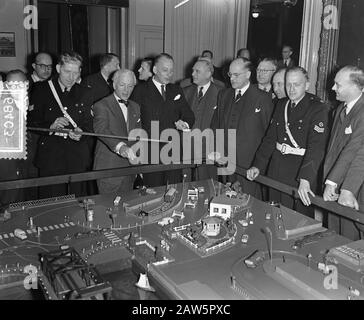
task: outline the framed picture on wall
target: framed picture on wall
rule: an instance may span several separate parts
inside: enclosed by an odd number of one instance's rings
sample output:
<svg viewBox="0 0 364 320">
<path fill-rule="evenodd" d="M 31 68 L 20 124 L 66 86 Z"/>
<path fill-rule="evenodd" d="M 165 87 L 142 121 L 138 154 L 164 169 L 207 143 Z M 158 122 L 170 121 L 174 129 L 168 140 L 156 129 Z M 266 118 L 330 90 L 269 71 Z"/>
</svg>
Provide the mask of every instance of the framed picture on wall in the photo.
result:
<svg viewBox="0 0 364 320">
<path fill-rule="evenodd" d="M 16 56 L 15 49 L 15 33 L 13 32 L 0 32 L 0 57 L 14 57 Z"/>
</svg>

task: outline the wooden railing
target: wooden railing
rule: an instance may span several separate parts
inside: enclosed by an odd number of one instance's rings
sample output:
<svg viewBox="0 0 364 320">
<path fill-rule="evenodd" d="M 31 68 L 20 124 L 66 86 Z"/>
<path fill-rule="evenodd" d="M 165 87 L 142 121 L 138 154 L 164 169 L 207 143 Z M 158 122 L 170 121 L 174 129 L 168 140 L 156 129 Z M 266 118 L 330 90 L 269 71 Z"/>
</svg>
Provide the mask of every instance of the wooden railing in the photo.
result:
<svg viewBox="0 0 364 320">
<path fill-rule="evenodd" d="M 173 164 L 169 165 L 144 165 L 132 166 L 124 168 L 98 170 L 75 174 L 71 174 L 37 178 L 16 180 L 0 182 L 0 190 L 16 189 L 49 185 L 54 184 L 66 183 L 93 180 L 118 176 L 130 175 L 140 173 L 146 173 L 164 171 L 179 169 L 186 169 L 190 168 L 193 170 L 199 165 L 183 164 L 178 165 Z M 342 206 L 334 202 L 325 202 L 321 196 L 317 195 L 314 197 L 310 197 L 312 203 L 316 206 L 328 211 L 347 218 L 356 222 L 364 224 L 364 212 L 362 213 L 350 208 Z M 293 196 L 298 199 L 299 198 L 297 188 L 281 183 L 260 174 L 255 181 L 261 184 Z M 237 166 L 236 174 L 246 177 L 246 169 Z"/>
</svg>

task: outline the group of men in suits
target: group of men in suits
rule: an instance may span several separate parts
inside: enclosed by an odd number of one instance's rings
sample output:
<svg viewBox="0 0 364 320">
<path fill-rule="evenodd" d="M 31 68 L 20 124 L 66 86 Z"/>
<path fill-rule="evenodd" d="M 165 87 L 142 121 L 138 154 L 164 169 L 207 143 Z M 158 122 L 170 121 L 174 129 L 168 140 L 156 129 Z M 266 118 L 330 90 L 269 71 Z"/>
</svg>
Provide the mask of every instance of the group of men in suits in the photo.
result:
<svg viewBox="0 0 364 320">
<path fill-rule="evenodd" d="M 329 126 L 329 109 L 318 98 L 308 93 L 309 80 L 306 71 L 301 67 L 282 68 L 275 72 L 276 65 L 268 59 L 262 60 L 258 68 L 258 74 L 263 73 L 262 78 L 270 78 L 270 90 L 262 90 L 251 83 L 252 63 L 244 58 L 237 58 L 231 62 L 228 74 L 232 88 L 224 88 L 213 81 L 214 68 L 210 59 L 199 57 L 192 69 L 192 83 L 183 88 L 172 83 L 174 61 L 170 55 L 163 53 L 156 57 L 145 81 L 137 84 L 134 72 L 120 69 L 118 57 L 112 55 L 106 56 L 98 75 L 87 77 L 82 84 L 77 84 L 83 59 L 75 53 L 61 56 L 56 68 L 57 76 L 34 86 L 31 104 L 35 106 L 29 115 L 31 125 L 54 129 L 69 128 L 73 130 L 67 134 L 42 134 L 39 142 L 35 162 L 40 170 L 40 176 L 87 171 L 92 159 L 92 141 L 79 133 L 84 130 L 126 137 L 134 128 L 142 128 L 151 138 L 152 128 L 158 121 L 157 134 L 166 129 L 175 129 L 181 132 L 192 129 L 236 129 L 236 167 L 249 168 L 246 178 L 236 175 L 229 176 L 228 180 L 241 186 L 244 192 L 261 197 L 260 188 L 253 180 L 260 174 L 265 172 L 278 181 L 297 187 L 301 201 L 273 190 L 269 190 L 269 199 L 274 200 L 312 216 L 310 197 L 321 191 L 322 185 L 318 178 L 323 163 L 324 192 L 323 196 L 326 201 L 337 201 L 341 204 L 360 210 L 364 208 L 363 174 L 364 158 L 364 113 L 362 91 L 364 87 L 364 73 L 360 68 L 346 66 L 337 73 L 333 89 L 342 105 L 336 110 L 331 133 Z M 98 138 L 93 166 L 94 170 L 128 166 L 135 156 L 131 144 L 122 139 Z M 131 190 L 133 177 L 103 179 L 97 182 L 100 193 L 116 193 Z M 157 172 L 144 175 L 144 185 L 153 186 L 182 181 L 182 173 L 179 169 L 167 172 Z M 361 227 L 340 218 L 330 216 L 329 225 L 343 233 L 350 229 L 352 239 Z M 202 169 L 196 174 L 198 179 L 214 176 L 214 172 Z M 62 189 L 46 188 L 47 195 L 52 196 L 66 192 Z M 104 91 L 97 101 L 94 94 L 100 87 L 97 80 L 102 80 Z M 149 163 L 151 147 L 161 150 L 161 144 L 149 146 Z M 85 193 L 73 185 L 74 191 L 78 195 Z M 108 79 L 113 72 L 112 88 Z M 271 90 L 275 93 L 275 101 L 272 100 Z M 40 58 L 48 58 L 42 54 Z"/>
</svg>

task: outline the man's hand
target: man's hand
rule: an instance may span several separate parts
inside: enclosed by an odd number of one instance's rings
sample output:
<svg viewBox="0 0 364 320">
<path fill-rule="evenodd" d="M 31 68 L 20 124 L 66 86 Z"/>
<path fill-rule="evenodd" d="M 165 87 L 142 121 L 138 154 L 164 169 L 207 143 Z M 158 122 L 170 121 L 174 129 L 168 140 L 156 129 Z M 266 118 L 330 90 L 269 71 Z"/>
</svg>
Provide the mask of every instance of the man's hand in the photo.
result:
<svg viewBox="0 0 364 320">
<path fill-rule="evenodd" d="M 308 194 L 309 194 L 313 197 L 315 197 L 315 195 L 310 188 L 310 182 L 304 179 L 300 179 L 300 185 L 299 183 L 298 193 L 300 197 L 301 200 L 305 206 L 309 206 L 311 205 L 311 201 Z"/>
<path fill-rule="evenodd" d="M 60 117 L 58 118 L 54 121 L 50 127 L 50 129 L 63 129 L 64 127 L 69 125 L 69 120 L 67 118 L 63 117 Z"/>
<path fill-rule="evenodd" d="M 178 130 L 184 131 L 188 131 L 190 130 L 189 125 L 187 122 L 181 120 L 177 120 L 179 121 L 175 122 L 175 125 Z"/>
<path fill-rule="evenodd" d="M 247 179 L 251 181 L 255 180 L 258 175 L 260 174 L 260 170 L 259 169 L 255 167 L 251 167 L 251 168 L 247 170 Z"/>
<path fill-rule="evenodd" d="M 126 145 L 122 145 L 119 150 L 119 153 L 122 157 L 127 158 L 128 158 L 129 161 L 132 161 L 137 158 L 136 157 L 134 151 Z"/>
<path fill-rule="evenodd" d="M 72 131 L 70 131 L 68 135 L 69 135 L 69 138 L 73 140 L 78 141 L 80 140 L 82 136 L 81 134 L 77 134 L 76 132 L 82 132 L 82 129 L 78 127 L 77 127 Z"/>
<path fill-rule="evenodd" d="M 352 208 L 356 210 L 359 210 L 359 205 L 355 197 L 352 192 L 348 190 L 342 189 L 340 193 L 340 195 L 338 199 L 338 203 L 344 206 Z"/>
<path fill-rule="evenodd" d="M 323 196 L 324 201 L 336 201 L 338 199 L 339 195 L 335 192 L 336 188 L 336 187 L 329 184 L 326 184 Z"/>
</svg>

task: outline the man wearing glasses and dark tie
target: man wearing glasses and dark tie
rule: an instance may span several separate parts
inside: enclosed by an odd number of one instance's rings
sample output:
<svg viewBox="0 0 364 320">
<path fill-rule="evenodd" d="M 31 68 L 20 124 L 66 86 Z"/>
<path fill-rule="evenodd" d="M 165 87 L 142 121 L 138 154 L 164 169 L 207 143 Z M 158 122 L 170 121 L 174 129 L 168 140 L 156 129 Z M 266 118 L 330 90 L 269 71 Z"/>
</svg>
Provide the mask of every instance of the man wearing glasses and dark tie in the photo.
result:
<svg viewBox="0 0 364 320">
<path fill-rule="evenodd" d="M 224 89 L 220 91 L 217 102 L 217 108 L 212 122 L 214 128 L 225 129 L 225 139 L 224 146 L 227 150 L 227 129 L 236 129 L 236 143 L 237 157 L 236 162 L 237 166 L 247 169 L 251 166 L 256 152 L 265 134 L 269 124 L 273 110 L 273 104 L 270 96 L 250 83 L 250 79 L 252 68 L 252 63 L 248 60 L 244 58 L 237 58 L 231 62 L 228 75 L 229 75 L 232 88 Z M 227 179 L 231 182 L 239 182 L 244 192 L 260 198 L 260 188 L 258 188 L 256 183 L 251 182 L 240 176 L 234 174 Z"/>
</svg>

